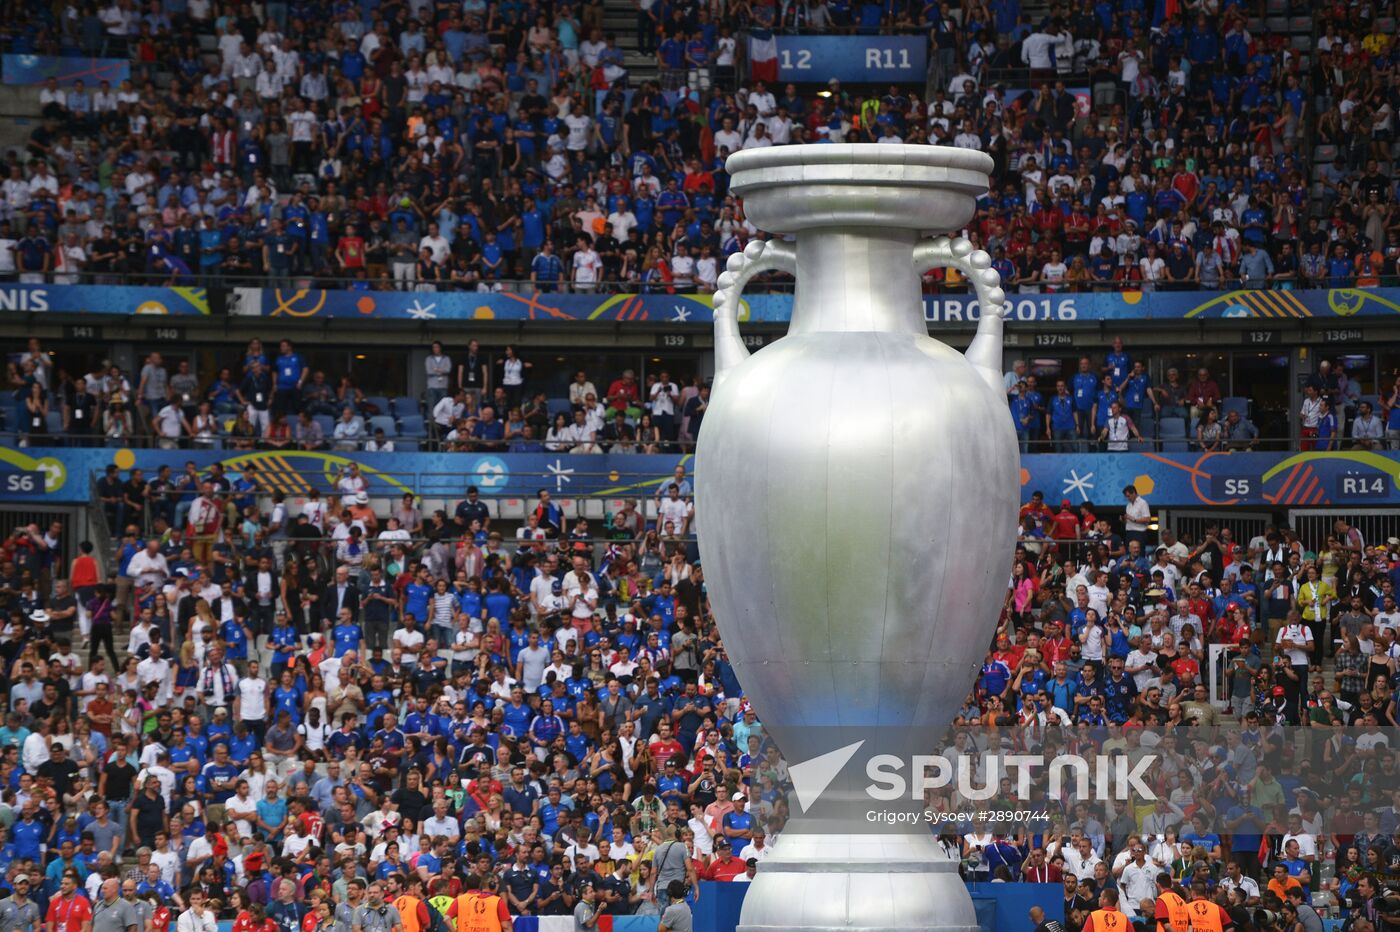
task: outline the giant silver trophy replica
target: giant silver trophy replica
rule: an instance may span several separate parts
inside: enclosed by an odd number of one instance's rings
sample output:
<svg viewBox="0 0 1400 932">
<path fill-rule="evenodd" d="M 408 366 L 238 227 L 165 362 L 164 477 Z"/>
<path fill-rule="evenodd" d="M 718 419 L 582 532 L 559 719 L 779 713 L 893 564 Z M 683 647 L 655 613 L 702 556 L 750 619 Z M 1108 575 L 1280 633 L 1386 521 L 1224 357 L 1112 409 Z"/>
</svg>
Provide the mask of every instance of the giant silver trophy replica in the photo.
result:
<svg viewBox="0 0 1400 932">
<path fill-rule="evenodd" d="M 750 221 L 768 233 L 795 235 L 795 241 L 754 242 L 729 260 L 714 296 L 716 386 L 698 443 L 695 505 L 708 590 L 730 660 L 762 722 L 790 765 L 861 743 L 861 761 L 876 753 L 937 753 L 936 744 L 973 683 L 1005 590 L 1019 498 L 1019 452 L 1004 396 L 1001 365 L 1004 295 L 988 255 L 964 240 L 932 235 L 962 229 L 988 185 L 992 159 L 977 151 L 928 146 L 838 144 L 775 147 L 735 153 L 726 164 Z M 870 930 L 977 928 L 972 900 L 927 823 L 894 833 L 867 828 L 871 806 L 864 769 L 837 777 L 814 808 L 794 815 L 746 894 L 739 929 Z M 974 287 L 981 307 L 980 324 L 965 357 L 928 335 L 921 296 L 921 274 L 935 267 L 957 268 Z M 750 357 L 738 333 L 739 295 L 746 281 L 768 269 L 796 275 L 795 304 L 788 334 Z M 924 803 L 913 798 L 877 806 L 918 814 Z"/>
</svg>

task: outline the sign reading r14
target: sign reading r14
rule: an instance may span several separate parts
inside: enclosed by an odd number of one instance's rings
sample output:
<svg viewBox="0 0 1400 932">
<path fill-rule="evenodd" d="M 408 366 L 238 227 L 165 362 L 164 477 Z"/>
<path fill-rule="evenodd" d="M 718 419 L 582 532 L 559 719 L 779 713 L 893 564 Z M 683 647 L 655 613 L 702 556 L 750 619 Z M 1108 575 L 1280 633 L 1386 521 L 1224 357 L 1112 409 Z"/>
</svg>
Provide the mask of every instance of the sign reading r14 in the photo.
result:
<svg viewBox="0 0 1400 932">
<path fill-rule="evenodd" d="M 1376 472 L 1355 472 L 1342 474 L 1335 479 L 1336 485 L 1335 498 L 1339 500 L 1365 500 L 1388 499 L 1392 491 L 1391 479 L 1387 474 Z"/>
</svg>

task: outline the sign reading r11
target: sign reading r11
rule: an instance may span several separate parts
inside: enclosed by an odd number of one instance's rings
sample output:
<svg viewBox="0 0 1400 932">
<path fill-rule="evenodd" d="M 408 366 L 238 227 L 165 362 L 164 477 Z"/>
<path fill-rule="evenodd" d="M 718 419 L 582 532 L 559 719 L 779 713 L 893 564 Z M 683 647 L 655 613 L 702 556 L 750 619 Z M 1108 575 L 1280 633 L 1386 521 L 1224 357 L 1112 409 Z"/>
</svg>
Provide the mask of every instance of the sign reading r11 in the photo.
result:
<svg viewBox="0 0 1400 932">
<path fill-rule="evenodd" d="M 928 41 L 922 36 L 775 36 L 780 81 L 824 83 L 832 79 L 850 83 L 885 82 L 925 77 Z"/>
</svg>

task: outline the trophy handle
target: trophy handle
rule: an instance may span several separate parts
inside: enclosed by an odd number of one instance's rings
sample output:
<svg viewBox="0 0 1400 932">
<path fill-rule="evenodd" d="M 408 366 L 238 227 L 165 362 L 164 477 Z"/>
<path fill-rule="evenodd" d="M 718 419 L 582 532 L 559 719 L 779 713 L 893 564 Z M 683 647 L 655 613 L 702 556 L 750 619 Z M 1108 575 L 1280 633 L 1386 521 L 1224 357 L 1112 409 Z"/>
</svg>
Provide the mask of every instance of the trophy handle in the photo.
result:
<svg viewBox="0 0 1400 932">
<path fill-rule="evenodd" d="M 717 390 L 727 373 L 750 355 L 739 333 L 739 302 L 743 287 L 756 275 L 766 271 L 779 271 L 796 274 L 796 253 L 793 244 L 776 240 L 755 240 L 748 243 L 742 253 L 733 253 L 726 262 L 726 270 L 719 275 L 713 298 L 715 369 L 712 390 Z"/>
<path fill-rule="evenodd" d="M 954 267 L 971 282 L 977 296 L 981 312 L 977 332 L 964 355 L 986 384 L 999 394 L 1003 392 L 1002 362 L 1004 322 L 1009 313 L 999 275 L 991 266 L 991 258 L 985 250 L 976 250 L 967 238 L 941 236 L 920 242 L 914 247 L 913 262 L 920 276 L 932 268 Z"/>
</svg>

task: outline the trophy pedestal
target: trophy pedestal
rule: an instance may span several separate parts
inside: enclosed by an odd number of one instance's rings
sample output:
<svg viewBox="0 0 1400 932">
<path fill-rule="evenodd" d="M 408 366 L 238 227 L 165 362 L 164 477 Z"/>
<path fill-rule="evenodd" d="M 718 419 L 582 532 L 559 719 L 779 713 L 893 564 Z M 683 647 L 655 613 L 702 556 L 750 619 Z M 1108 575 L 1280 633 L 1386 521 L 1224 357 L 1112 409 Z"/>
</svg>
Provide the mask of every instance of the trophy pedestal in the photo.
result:
<svg viewBox="0 0 1400 932">
<path fill-rule="evenodd" d="M 947 857 L 932 835 L 843 835 L 784 832 L 768 858 L 761 862 L 743 905 L 737 932 L 773 932 L 795 930 L 806 932 L 893 932 L 916 929 L 946 932 L 975 932 L 979 929 L 972 901 L 957 871 L 957 862 Z"/>
</svg>

